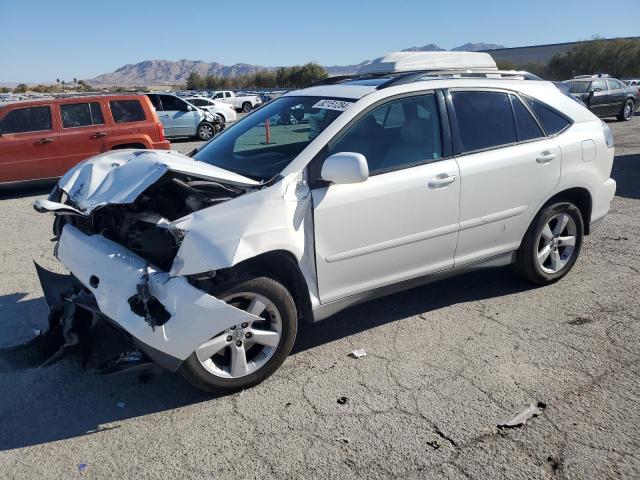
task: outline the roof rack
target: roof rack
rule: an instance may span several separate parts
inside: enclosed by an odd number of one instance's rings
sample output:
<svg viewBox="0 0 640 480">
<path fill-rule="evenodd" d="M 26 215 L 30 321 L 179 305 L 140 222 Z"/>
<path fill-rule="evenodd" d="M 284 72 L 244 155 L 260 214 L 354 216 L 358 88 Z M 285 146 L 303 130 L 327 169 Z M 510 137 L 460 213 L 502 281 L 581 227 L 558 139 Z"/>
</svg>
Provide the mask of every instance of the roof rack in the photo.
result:
<svg viewBox="0 0 640 480">
<path fill-rule="evenodd" d="M 500 79 L 523 80 L 542 80 L 535 75 L 525 71 L 487 69 L 486 70 L 446 69 L 444 70 L 421 70 L 406 72 L 387 72 L 345 75 L 331 77 L 317 82 L 311 86 L 332 85 L 345 83 L 353 81 L 373 79 L 381 79 L 388 78 L 388 80 L 377 86 L 377 90 L 393 86 L 411 83 L 418 81 L 431 80 L 446 78 L 483 78 Z"/>
</svg>

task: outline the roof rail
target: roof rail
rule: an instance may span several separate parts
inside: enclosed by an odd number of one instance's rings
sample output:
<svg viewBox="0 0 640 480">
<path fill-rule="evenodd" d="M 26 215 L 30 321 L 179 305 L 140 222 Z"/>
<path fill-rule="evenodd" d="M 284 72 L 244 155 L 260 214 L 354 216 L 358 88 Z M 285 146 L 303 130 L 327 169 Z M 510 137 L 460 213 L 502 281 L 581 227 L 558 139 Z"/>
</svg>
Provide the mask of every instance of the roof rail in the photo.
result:
<svg viewBox="0 0 640 480">
<path fill-rule="evenodd" d="M 525 71 L 505 70 L 466 70 L 450 69 L 448 70 L 425 71 L 419 72 L 412 72 L 397 76 L 378 86 L 377 89 L 381 89 L 393 86 L 416 82 L 416 81 L 431 80 L 446 78 L 483 78 L 500 79 L 533 80 L 542 80 L 535 75 Z"/>
</svg>

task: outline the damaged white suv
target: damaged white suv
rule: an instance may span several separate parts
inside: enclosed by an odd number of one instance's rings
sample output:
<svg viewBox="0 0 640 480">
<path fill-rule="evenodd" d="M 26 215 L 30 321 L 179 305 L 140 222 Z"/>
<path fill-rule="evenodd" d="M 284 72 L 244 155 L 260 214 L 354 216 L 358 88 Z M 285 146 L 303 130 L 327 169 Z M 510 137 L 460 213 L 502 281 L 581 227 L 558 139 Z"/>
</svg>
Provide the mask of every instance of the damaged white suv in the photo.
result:
<svg viewBox="0 0 640 480">
<path fill-rule="evenodd" d="M 230 391 L 253 386 L 272 374 L 283 362 L 293 346 L 300 318 L 319 321 L 354 303 L 471 269 L 514 264 L 521 276 L 537 284 L 549 284 L 563 277 L 576 262 L 584 237 L 604 219 L 616 186 L 610 177 L 614 153 L 610 129 L 585 108 L 560 92 L 552 83 L 528 79 L 526 74 L 497 72 L 492 61 L 482 54 L 392 54 L 376 61 L 361 75 L 329 79 L 320 85 L 288 93 L 246 117 L 187 157 L 176 152 L 122 150 L 98 155 L 70 170 L 47 199 L 35 202 L 35 209 L 55 213 L 56 256 L 70 272 L 78 308 L 118 326 L 152 360 L 173 371 L 179 370 L 192 384 L 209 391 Z M 50 328 L 74 329 L 87 314 L 64 326 L 64 316 L 51 320 Z M 55 304 L 56 294 L 45 284 L 46 298 Z M 58 296 L 64 289 L 57 277 Z"/>
</svg>

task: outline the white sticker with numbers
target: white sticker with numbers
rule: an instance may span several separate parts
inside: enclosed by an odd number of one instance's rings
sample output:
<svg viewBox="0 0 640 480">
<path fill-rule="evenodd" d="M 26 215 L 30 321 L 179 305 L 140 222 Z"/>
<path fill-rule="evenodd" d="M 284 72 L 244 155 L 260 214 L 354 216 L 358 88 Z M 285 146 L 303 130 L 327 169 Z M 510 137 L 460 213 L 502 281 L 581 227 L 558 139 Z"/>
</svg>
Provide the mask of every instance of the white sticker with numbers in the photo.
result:
<svg viewBox="0 0 640 480">
<path fill-rule="evenodd" d="M 324 99 L 316 103 L 312 108 L 325 109 L 331 110 L 342 111 L 346 110 L 353 102 L 336 100 Z"/>
</svg>

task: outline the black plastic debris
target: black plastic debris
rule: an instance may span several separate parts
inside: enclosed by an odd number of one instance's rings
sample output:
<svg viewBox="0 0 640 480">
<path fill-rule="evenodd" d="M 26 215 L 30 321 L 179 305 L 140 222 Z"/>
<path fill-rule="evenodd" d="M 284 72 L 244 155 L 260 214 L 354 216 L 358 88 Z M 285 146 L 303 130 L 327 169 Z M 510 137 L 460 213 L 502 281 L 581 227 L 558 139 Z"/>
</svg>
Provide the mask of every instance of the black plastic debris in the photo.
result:
<svg viewBox="0 0 640 480">
<path fill-rule="evenodd" d="M 337 403 L 341 405 L 347 404 L 349 400 L 348 398 L 343 396 L 344 397 L 340 397 L 337 399 Z"/>
<path fill-rule="evenodd" d="M 538 402 L 537 404 L 532 403 L 527 407 L 507 420 L 503 422 L 498 424 L 498 428 L 502 429 L 507 428 L 516 428 L 525 425 L 528 420 L 534 417 L 541 415 L 546 407 L 546 404 L 542 402 Z"/>
</svg>

